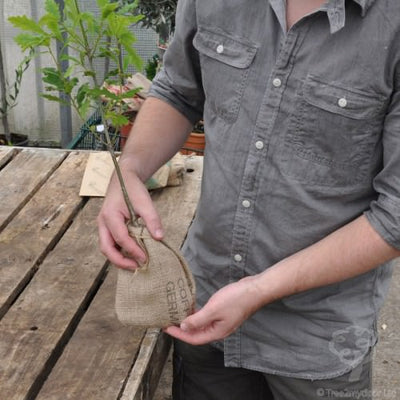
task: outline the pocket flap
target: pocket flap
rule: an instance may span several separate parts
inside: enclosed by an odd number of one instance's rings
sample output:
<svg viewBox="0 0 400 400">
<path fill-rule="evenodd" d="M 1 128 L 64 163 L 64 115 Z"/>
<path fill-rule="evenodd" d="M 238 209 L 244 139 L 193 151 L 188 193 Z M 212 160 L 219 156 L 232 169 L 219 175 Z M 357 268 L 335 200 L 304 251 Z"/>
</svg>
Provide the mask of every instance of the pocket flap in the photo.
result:
<svg viewBox="0 0 400 400">
<path fill-rule="evenodd" d="M 333 113 L 342 115 L 354 119 L 369 119 L 381 113 L 385 104 L 385 100 L 382 96 L 351 89 L 340 87 L 320 81 L 309 75 L 304 85 L 303 92 L 304 98 L 309 104 Z"/>
<path fill-rule="evenodd" d="M 257 51 L 257 46 L 245 39 L 230 36 L 226 33 L 220 30 L 216 29 L 211 30 L 200 27 L 194 38 L 193 43 L 194 47 L 201 53 L 216 60 L 237 68 L 247 68 L 251 63 Z"/>
</svg>

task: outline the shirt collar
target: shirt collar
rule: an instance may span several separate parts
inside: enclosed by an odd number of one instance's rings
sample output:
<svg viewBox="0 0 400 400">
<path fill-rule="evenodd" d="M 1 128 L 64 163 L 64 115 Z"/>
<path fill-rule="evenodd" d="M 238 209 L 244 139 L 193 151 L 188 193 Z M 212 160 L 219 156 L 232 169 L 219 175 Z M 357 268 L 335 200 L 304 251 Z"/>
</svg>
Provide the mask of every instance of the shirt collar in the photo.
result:
<svg viewBox="0 0 400 400">
<path fill-rule="evenodd" d="M 361 14 L 363 17 L 367 14 L 366 13 L 370 7 L 376 0 L 353 0 L 358 4 L 359 4 L 362 10 Z"/>
<path fill-rule="evenodd" d="M 345 0 L 329 0 L 325 5 L 325 9 L 327 13 L 330 24 L 330 30 L 332 34 L 338 31 L 344 27 L 345 23 Z M 364 17 L 369 8 L 376 0 L 352 0 L 355 2 L 361 7 L 361 13 L 362 17 Z"/>
</svg>

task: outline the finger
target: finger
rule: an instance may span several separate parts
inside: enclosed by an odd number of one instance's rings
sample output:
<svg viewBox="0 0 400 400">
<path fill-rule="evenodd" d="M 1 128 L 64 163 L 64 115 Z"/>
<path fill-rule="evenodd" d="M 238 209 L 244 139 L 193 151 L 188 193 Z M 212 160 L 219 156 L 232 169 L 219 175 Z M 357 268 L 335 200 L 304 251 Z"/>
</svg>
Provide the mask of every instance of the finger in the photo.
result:
<svg viewBox="0 0 400 400">
<path fill-rule="evenodd" d="M 99 221 L 99 232 L 101 232 L 100 229 L 105 229 L 105 236 L 107 239 L 107 232 L 111 237 L 112 242 L 116 244 L 119 248 L 120 252 L 127 258 L 132 258 L 142 263 L 146 261 L 146 255 L 142 249 L 137 243 L 129 234 L 129 232 L 125 222 L 125 218 L 122 214 L 117 213 L 106 216 L 106 222 L 103 223 L 103 219 Z"/>
<path fill-rule="evenodd" d="M 138 265 L 133 258 L 126 257 L 123 255 L 119 248 L 117 248 L 113 239 L 109 231 L 105 227 L 99 226 L 99 234 L 100 250 L 107 258 L 111 263 L 118 267 L 126 269 L 137 269 Z"/>
<path fill-rule="evenodd" d="M 164 329 L 164 332 L 177 339 L 193 345 L 200 345 L 212 342 L 220 339 L 216 333 L 210 330 L 205 330 L 193 332 L 188 332 L 182 331 L 180 327 L 175 326 L 171 326 Z"/>
<path fill-rule="evenodd" d="M 161 220 L 155 208 L 149 193 L 146 188 L 142 193 L 136 193 L 135 212 L 141 217 L 145 224 L 149 232 L 154 239 L 159 240 L 163 239 L 164 233 L 162 225 Z"/>
<path fill-rule="evenodd" d="M 215 313 L 210 311 L 207 305 L 195 313 L 186 318 L 180 325 L 181 330 L 187 332 L 201 330 L 212 325 L 216 321 L 216 317 Z"/>
</svg>

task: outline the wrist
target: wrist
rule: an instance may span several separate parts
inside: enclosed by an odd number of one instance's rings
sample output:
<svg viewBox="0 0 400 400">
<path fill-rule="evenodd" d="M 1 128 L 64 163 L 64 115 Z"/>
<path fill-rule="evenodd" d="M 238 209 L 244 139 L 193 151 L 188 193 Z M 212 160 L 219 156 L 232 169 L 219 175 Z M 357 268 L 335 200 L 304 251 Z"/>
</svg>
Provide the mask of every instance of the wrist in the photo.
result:
<svg viewBox="0 0 400 400">
<path fill-rule="evenodd" d="M 119 160 L 119 165 L 123 176 L 129 176 L 129 180 L 133 177 L 138 179 L 142 182 L 144 182 L 149 178 L 146 173 L 146 172 L 142 166 L 145 163 L 140 163 L 139 158 L 129 154 L 126 155 L 122 154 Z"/>
<path fill-rule="evenodd" d="M 250 311 L 250 315 L 256 312 L 260 308 L 269 303 L 268 298 L 268 294 L 262 284 L 262 279 L 261 274 L 257 274 L 259 275 L 248 276 L 242 279 L 238 282 L 243 286 L 244 294 L 246 300 Z"/>
</svg>

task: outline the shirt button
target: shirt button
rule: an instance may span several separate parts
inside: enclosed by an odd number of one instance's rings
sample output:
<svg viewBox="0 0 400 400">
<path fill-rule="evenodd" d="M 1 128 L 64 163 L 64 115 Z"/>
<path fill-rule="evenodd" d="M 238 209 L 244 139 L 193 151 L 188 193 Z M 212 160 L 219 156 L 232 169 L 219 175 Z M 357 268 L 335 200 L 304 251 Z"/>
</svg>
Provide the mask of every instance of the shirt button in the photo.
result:
<svg viewBox="0 0 400 400">
<path fill-rule="evenodd" d="M 277 78 L 276 78 L 274 79 L 273 79 L 272 83 L 274 87 L 279 88 L 282 84 L 282 83 L 281 79 Z"/>
<path fill-rule="evenodd" d="M 234 260 L 237 262 L 241 262 L 242 260 L 242 256 L 239 254 L 235 254 L 234 256 Z"/>
<path fill-rule="evenodd" d="M 219 54 L 223 53 L 224 49 L 224 46 L 221 44 L 217 46 L 216 50 L 218 54 Z"/>
<path fill-rule="evenodd" d="M 255 146 L 258 150 L 260 150 L 264 148 L 264 143 L 261 141 L 256 141 Z"/>
<path fill-rule="evenodd" d="M 246 208 L 249 208 L 251 204 L 249 200 L 243 200 L 242 202 L 242 206 Z"/>
<path fill-rule="evenodd" d="M 345 108 L 347 105 L 347 100 L 345 98 L 341 98 L 338 100 L 338 104 L 341 108 Z"/>
</svg>

